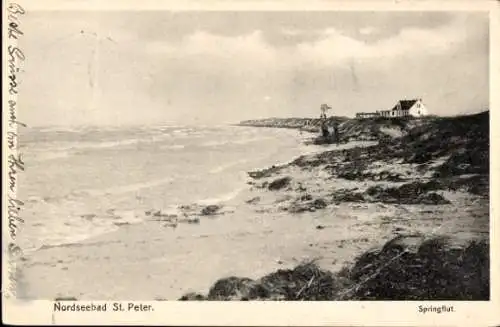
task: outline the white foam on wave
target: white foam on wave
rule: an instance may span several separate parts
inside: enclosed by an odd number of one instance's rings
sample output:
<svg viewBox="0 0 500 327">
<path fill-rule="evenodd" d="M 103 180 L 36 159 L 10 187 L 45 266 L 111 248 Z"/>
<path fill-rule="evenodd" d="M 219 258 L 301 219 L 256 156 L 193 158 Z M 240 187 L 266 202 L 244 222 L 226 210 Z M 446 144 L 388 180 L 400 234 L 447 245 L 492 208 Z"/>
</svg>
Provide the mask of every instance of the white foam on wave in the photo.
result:
<svg viewBox="0 0 500 327">
<path fill-rule="evenodd" d="M 232 191 L 227 193 L 221 194 L 219 196 L 210 198 L 206 198 L 201 200 L 196 201 L 197 204 L 202 205 L 207 205 L 218 204 L 229 201 L 237 197 L 245 188 L 241 187 L 243 188 L 238 188 Z"/>
<path fill-rule="evenodd" d="M 63 151 L 79 149 L 101 149 L 133 145 L 137 144 L 146 143 L 150 143 L 161 142 L 172 138 L 172 132 L 164 132 L 158 131 L 154 132 L 148 131 L 148 133 L 144 133 L 136 134 L 136 137 L 130 138 L 123 138 L 115 140 L 103 141 L 87 141 L 83 140 L 75 141 L 61 141 L 55 142 L 51 144 L 46 144 L 48 149 L 59 151 Z"/>
<path fill-rule="evenodd" d="M 107 233 L 116 231 L 120 226 L 125 225 L 137 224 L 144 221 L 145 215 L 141 215 L 131 210 L 111 210 L 111 212 L 100 214 L 86 214 L 73 212 L 69 211 L 65 214 L 61 214 L 62 219 L 50 220 L 46 220 L 36 225 L 36 230 L 32 231 L 31 243 L 29 240 L 25 246 L 26 252 L 36 251 L 42 248 L 70 245 L 76 245 L 90 238 Z M 85 219 L 85 216 L 90 216 L 90 219 Z"/>
<path fill-rule="evenodd" d="M 215 174 L 220 173 L 232 167 L 243 163 L 248 162 L 248 159 L 240 159 L 217 167 L 209 171 L 211 174 Z"/>
<path fill-rule="evenodd" d="M 208 141 L 210 142 L 205 142 L 200 144 L 200 146 L 205 147 L 212 147 L 216 146 L 225 145 L 230 143 L 230 141 Z"/>
<path fill-rule="evenodd" d="M 163 141 L 171 136 L 167 135 L 164 135 L 162 136 L 150 136 L 146 138 L 137 138 L 121 140 L 100 142 L 72 142 L 67 145 L 62 147 L 58 147 L 57 150 L 70 150 L 103 149 L 128 146 L 144 143 L 151 143 Z"/>
<path fill-rule="evenodd" d="M 34 156 L 33 160 L 38 161 L 47 161 L 66 158 L 70 157 L 78 153 L 78 151 L 85 150 L 95 150 L 125 147 L 135 145 L 151 143 L 159 143 L 171 138 L 171 136 L 166 134 L 151 136 L 145 138 L 138 138 L 114 141 L 96 142 L 62 142 L 52 145 L 48 145 L 27 151 L 29 152 L 33 152 Z M 179 144 L 171 145 L 162 146 L 161 148 L 168 149 L 182 149 L 186 146 Z"/>
<path fill-rule="evenodd" d="M 205 147 L 211 147 L 227 145 L 232 144 L 237 144 L 239 145 L 246 144 L 254 142 L 258 142 L 263 141 L 267 139 L 270 139 L 272 137 L 253 137 L 255 138 L 250 138 L 235 140 L 212 141 L 201 143 L 200 146 Z"/>
<path fill-rule="evenodd" d="M 271 139 L 271 137 L 254 137 L 256 138 L 252 138 L 237 140 L 232 142 L 232 143 L 237 144 L 245 144 L 262 141 L 269 139 Z"/>
<path fill-rule="evenodd" d="M 177 129 L 171 132 L 174 134 L 181 134 L 183 135 L 193 131 L 193 129 L 191 128 L 179 128 L 181 129 Z"/>
<path fill-rule="evenodd" d="M 48 151 L 44 152 L 38 152 L 34 154 L 33 160 L 41 162 L 45 161 L 49 161 L 53 160 L 66 158 L 71 157 L 72 153 L 68 151 L 57 151 L 51 152 Z"/>
<path fill-rule="evenodd" d="M 185 147 L 185 145 L 180 144 L 176 144 L 174 145 L 164 145 L 160 146 L 160 149 L 173 150 L 184 149 Z"/>
<path fill-rule="evenodd" d="M 172 182 L 175 178 L 168 177 L 165 178 L 144 182 L 112 187 L 103 189 L 92 189 L 80 190 L 72 192 L 72 195 L 79 196 L 83 195 L 98 196 L 106 195 L 111 194 L 119 194 L 135 192 L 136 191 L 147 188 L 150 188 L 163 185 Z"/>
<path fill-rule="evenodd" d="M 45 133 L 58 132 L 64 132 L 77 133 L 82 131 L 84 127 L 80 126 L 45 126 L 43 127 L 36 127 L 35 129 L 39 132 Z"/>
</svg>

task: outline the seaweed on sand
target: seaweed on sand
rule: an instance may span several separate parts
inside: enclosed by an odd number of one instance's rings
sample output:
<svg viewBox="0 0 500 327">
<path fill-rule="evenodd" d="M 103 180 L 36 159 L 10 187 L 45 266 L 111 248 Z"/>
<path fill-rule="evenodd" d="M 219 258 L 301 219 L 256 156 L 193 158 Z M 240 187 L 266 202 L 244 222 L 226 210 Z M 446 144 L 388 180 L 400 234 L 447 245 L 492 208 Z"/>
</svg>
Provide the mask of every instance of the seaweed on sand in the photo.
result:
<svg viewBox="0 0 500 327">
<path fill-rule="evenodd" d="M 367 251 L 357 258 L 352 267 L 344 267 L 337 274 L 322 269 L 313 262 L 304 263 L 293 269 L 280 269 L 257 280 L 247 278 L 231 277 L 218 280 L 212 287 L 207 297 L 192 293 L 185 295 L 181 300 L 280 300 L 297 301 L 301 300 L 312 301 L 335 300 L 488 300 L 490 296 L 489 287 L 489 242 L 485 240 L 463 240 L 440 236 L 427 237 L 423 235 L 406 235 L 393 238 L 380 248 Z"/>
<path fill-rule="evenodd" d="M 319 268 L 315 263 L 311 262 L 302 264 L 293 269 L 281 269 L 262 278 L 260 281 L 265 288 L 269 290 L 273 298 L 276 298 L 291 301 L 303 300 L 310 301 L 320 301 L 333 300 L 338 292 L 345 287 L 349 282 L 347 279 L 336 276 L 334 273 Z"/>
<path fill-rule="evenodd" d="M 414 236 L 399 236 L 386 243 L 382 249 L 365 253 L 359 258 L 350 272 L 350 279 L 359 286 L 347 297 L 354 300 L 489 300 L 489 245 L 487 241 L 468 240 L 459 242 L 448 237 L 440 237 L 426 238 L 422 234 Z"/>
<path fill-rule="evenodd" d="M 333 200 L 336 202 L 372 202 L 393 203 L 413 205 L 414 204 L 424 204 L 435 205 L 448 204 L 451 202 L 439 194 L 431 191 L 445 188 L 445 186 L 435 181 L 425 182 L 416 181 L 411 183 L 407 183 L 397 187 L 386 187 L 379 185 L 370 186 L 363 192 L 357 192 L 353 189 L 340 189 L 332 194 Z"/>
<path fill-rule="evenodd" d="M 250 300 L 284 300 L 288 301 L 309 300 L 321 301 L 324 300 L 333 300 L 336 294 L 346 286 L 347 279 L 343 277 L 338 277 L 331 272 L 320 269 L 314 262 L 308 262 L 300 265 L 293 269 L 280 269 L 257 280 L 253 280 L 249 278 L 231 277 L 220 279 L 211 287 L 206 297 L 196 293 L 190 293 L 183 296 L 180 300 L 214 300 L 218 301 L 237 300 L 243 301 Z"/>
</svg>

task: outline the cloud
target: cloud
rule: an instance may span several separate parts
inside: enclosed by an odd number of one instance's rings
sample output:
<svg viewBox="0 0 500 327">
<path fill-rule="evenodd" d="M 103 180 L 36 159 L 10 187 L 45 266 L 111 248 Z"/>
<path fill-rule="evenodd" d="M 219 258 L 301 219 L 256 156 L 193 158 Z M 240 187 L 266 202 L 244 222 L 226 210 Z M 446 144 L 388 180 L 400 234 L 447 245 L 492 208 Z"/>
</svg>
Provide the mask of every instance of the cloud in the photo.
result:
<svg viewBox="0 0 500 327">
<path fill-rule="evenodd" d="M 305 116 L 317 114 L 318 104 L 326 101 L 334 106 L 335 114 L 348 115 L 354 111 L 385 108 L 400 97 L 422 96 L 429 107 L 438 114 L 483 105 L 488 100 L 488 84 L 487 21 L 461 17 L 427 28 L 413 24 L 398 29 L 392 33 L 383 32 L 385 24 L 366 24 L 372 29 L 370 37 L 363 37 L 357 24 L 352 31 L 339 25 L 326 25 L 313 29 L 291 24 L 266 29 L 261 20 L 252 29 L 247 21 L 243 33 L 219 33 L 203 29 L 201 24 L 176 38 L 160 37 L 162 33 L 169 34 L 169 30 L 155 30 L 153 38 L 144 31 L 138 34 L 117 16 L 100 24 L 95 20 L 84 19 L 84 24 L 78 24 L 79 17 L 54 19 L 52 24 L 39 24 L 47 19 L 39 19 L 25 35 L 30 44 L 23 46 L 30 60 L 26 68 L 24 105 L 27 123 L 44 123 L 48 115 L 54 123 L 80 122 L 92 124 L 107 123 L 116 124 L 178 120 L 212 122 L 270 116 Z M 95 42 L 78 34 L 82 27 L 98 32 L 104 37 L 110 36 L 117 43 L 101 44 L 97 62 L 91 62 Z M 88 66 L 95 67 L 100 93 L 95 97 L 89 85 Z M 46 47 L 61 37 L 63 27 L 70 27 L 77 36 Z M 276 41 L 278 37 L 287 37 L 287 42 Z M 44 111 L 39 111 L 40 103 L 44 103 Z M 150 23 L 143 21 L 142 30 Z"/>
<path fill-rule="evenodd" d="M 435 29 L 411 28 L 402 29 L 397 35 L 370 42 L 345 35 L 342 31 L 334 28 L 327 28 L 316 32 L 320 36 L 317 40 L 301 42 L 295 45 L 284 47 L 276 47 L 268 43 L 260 30 L 235 37 L 217 35 L 202 31 L 198 31 L 185 37 L 179 44 L 174 44 L 155 42 L 148 47 L 152 53 L 176 57 L 205 57 L 217 60 L 226 60 L 230 62 L 238 62 L 238 65 L 255 66 L 264 65 L 277 67 L 311 65 L 331 67 L 343 65 L 354 60 L 390 60 L 400 57 L 413 57 L 435 55 L 442 55 L 452 50 L 456 45 L 466 41 L 464 28 L 460 21 L 456 21 L 451 24 Z M 285 29 L 284 34 L 297 35 L 301 31 L 297 29 Z M 374 33 L 376 29 L 371 27 L 361 29 L 366 33 Z"/>
<path fill-rule="evenodd" d="M 417 57 L 437 55 L 443 55 L 453 50 L 456 45 L 466 41 L 463 25 L 455 23 L 436 29 L 408 28 L 402 30 L 397 34 L 391 37 L 377 40 L 373 42 L 368 42 L 344 35 L 341 31 L 334 29 L 327 29 L 323 32 L 324 38 L 315 42 L 299 44 L 298 49 L 299 57 L 306 59 L 310 62 L 316 62 L 321 65 L 329 66 L 343 64 L 347 61 L 359 60 L 392 60 L 401 57 Z"/>
<path fill-rule="evenodd" d="M 296 36 L 301 35 L 306 33 L 303 30 L 291 27 L 286 27 L 281 29 L 281 33 L 284 35 L 291 36 Z"/>
<path fill-rule="evenodd" d="M 359 29 L 359 34 L 364 35 L 371 35 L 377 33 L 378 29 L 374 27 L 370 26 L 366 27 L 364 27 Z"/>
<path fill-rule="evenodd" d="M 200 31 L 188 36 L 180 46 L 177 51 L 188 56 L 202 56 L 206 55 L 211 56 L 218 56 L 224 59 L 229 59 L 238 58 L 244 60 L 268 61 L 275 59 L 275 52 L 273 48 L 264 41 L 261 31 L 257 30 L 249 34 L 235 37 L 219 36 Z"/>
</svg>

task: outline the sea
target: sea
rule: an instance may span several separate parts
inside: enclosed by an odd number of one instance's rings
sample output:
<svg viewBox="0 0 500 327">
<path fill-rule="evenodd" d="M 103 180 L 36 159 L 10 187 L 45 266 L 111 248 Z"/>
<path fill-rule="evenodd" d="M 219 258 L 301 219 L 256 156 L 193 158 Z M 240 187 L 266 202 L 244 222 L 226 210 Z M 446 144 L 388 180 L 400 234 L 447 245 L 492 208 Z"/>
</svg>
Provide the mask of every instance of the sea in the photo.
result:
<svg viewBox="0 0 500 327">
<path fill-rule="evenodd" d="M 188 126 L 168 125 L 121 127 L 43 127 L 24 129 L 20 135 L 20 148 L 26 167 L 19 179 L 18 198 L 24 202 L 21 215 L 25 222 L 21 228 L 19 240 L 25 252 L 34 251 L 40 248 L 81 242 L 86 239 L 114 231 L 124 225 L 141 223 L 148 219 L 147 211 L 174 212 L 180 205 L 199 204 L 215 204 L 231 200 L 248 187 L 249 171 L 287 162 L 302 154 L 320 151 L 318 147 L 303 144 L 311 134 L 303 134 L 297 130 L 231 126 Z"/>
</svg>

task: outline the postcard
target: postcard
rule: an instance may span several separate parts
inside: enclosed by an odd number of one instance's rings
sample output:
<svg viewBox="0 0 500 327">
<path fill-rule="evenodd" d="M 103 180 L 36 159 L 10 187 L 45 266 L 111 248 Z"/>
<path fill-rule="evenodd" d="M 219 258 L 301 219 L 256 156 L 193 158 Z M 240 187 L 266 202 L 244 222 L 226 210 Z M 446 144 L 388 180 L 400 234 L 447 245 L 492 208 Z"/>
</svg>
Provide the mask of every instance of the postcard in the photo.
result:
<svg viewBox="0 0 500 327">
<path fill-rule="evenodd" d="M 495 91 L 498 74 L 499 3 L 487 1 L 350 1 L 33 1 L 4 1 L 3 152 L 3 319 L 5 323 L 70 325 L 83 324 L 346 326 L 500 326 L 498 268 L 498 174 L 498 131 L 495 127 L 499 98 Z"/>
</svg>

